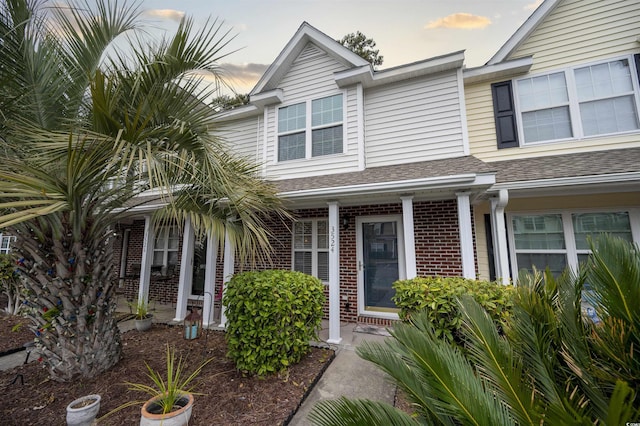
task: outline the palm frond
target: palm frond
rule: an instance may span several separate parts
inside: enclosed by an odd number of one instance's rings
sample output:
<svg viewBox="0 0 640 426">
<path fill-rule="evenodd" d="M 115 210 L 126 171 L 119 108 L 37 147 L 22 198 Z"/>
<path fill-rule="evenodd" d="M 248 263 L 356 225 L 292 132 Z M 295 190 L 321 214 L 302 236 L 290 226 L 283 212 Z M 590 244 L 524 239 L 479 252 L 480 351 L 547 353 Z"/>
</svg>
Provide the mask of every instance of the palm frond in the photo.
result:
<svg viewBox="0 0 640 426">
<path fill-rule="evenodd" d="M 424 418 L 434 417 L 444 424 L 453 424 L 457 421 L 471 425 L 507 425 L 512 423 L 507 407 L 498 403 L 492 392 L 484 388 L 482 382 L 478 380 L 473 367 L 458 348 L 436 337 L 427 317 L 423 312 L 412 317 L 413 324 L 398 324 L 391 332 L 394 341 L 387 341 L 384 345 L 365 344 L 357 349 L 361 357 L 374 363 L 391 376 L 422 413 Z"/>
<path fill-rule="evenodd" d="M 321 426 L 353 426 L 376 425 L 415 426 L 421 424 L 415 420 L 409 415 L 387 404 L 375 401 L 365 400 L 349 400 L 344 397 L 336 400 L 323 401 L 315 405 L 309 415 L 309 418 L 313 424 Z"/>
</svg>

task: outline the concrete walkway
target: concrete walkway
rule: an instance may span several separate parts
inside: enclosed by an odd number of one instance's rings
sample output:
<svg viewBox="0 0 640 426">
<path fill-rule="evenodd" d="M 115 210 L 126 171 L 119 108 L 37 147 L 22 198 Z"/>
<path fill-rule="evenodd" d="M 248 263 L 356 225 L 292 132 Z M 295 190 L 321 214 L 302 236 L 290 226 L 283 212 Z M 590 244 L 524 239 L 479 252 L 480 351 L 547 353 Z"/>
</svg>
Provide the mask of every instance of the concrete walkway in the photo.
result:
<svg viewBox="0 0 640 426">
<path fill-rule="evenodd" d="M 343 396 L 351 399 L 360 398 L 384 402 L 393 405 L 395 400 L 396 386 L 388 381 L 386 374 L 371 363 L 360 358 L 354 350 L 364 341 L 377 342 L 382 342 L 387 338 L 388 334 L 383 328 L 362 326 L 351 323 L 341 325 L 341 332 L 342 342 L 338 345 L 328 345 L 336 351 L 336 356 L 289 424 L 293 426 L 312 425 L 307 416 L 315 404 L 319 401 L 337 399 Z M 326 341 L 328 333 L 328 329 L 323 329 L 320 335 L 321 340 Z"/>
<path fill-rule="evenodd" d="M 356 347 L 365 341 L 376 342 L 383 342 L 388 336 L 384 328 L 378 327 L 357 325 L 352 323 L 344 323 L 341 327 L 342 342 L 338 345 L 330 345 L 326 343 L 328 336 L 328 324 L 325 322 L 319 336 L 321 341 L 316 344 L 323 346 L 327 346 L 335 350 L 336 356 L 312 390 L 289 424 L 293 426 L 307 425 L 311 424 L 307 416 L 316 403 L 323 400 L 337 399 L 342 396 L 350 398 L 363 398 L 386 402 L 393 405 L 395 400 L 396 386 L 388 381 L 385 373 L 369 362 L 362 359 L 355 352 Z M 175 312 L 175 306 L 158 304 L 150 307 L 154 317 L 154 323 L 172 323 Z M 0 357 L 0 370 L 7 370 L 23 364 L 27 355 L 25 351 L 20 351 L 10 355 Z M 119 329 L 124 332 L 135 328 L 134 319 L 118 322 Z M 118 312 L 128 313 L 129 309 L 126 303 L 119 303 Z M 30 363 L 38 358 L 36 353 L 32 353 L 29 358 Z"/>
</svg>

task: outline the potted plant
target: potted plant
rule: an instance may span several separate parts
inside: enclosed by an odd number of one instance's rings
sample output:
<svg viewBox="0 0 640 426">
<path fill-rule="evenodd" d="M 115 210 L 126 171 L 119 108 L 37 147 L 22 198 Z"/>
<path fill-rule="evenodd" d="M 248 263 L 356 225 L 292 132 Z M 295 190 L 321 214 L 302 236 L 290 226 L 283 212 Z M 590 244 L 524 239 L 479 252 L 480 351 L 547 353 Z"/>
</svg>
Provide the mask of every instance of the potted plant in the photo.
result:
<svg viewBox="0 0 640 426">
<path fill-rule="evenodd" d="M 92 394 L 77 399 L 71 402 L 66 408 L 67 414 L 66 416 L 67 426 L 87 426 L 92 425 L 96 416 L 99 411 L 101 398 L 100 395 Z"/>
<path fill-rule="evenodd" d="M 166 376 L 164 377 L 145 363 L 148 371 L 147 376 L 152 380 L 152 385 L 141 383 L 124 382 L 131 390 L 144 392 L 151 397 L 147 400 L 138 400 L 125 403 L 106 414 L 98 421 L 102 421 L 107 417 L 121 409 L 135 405 L 142 405 L 140 426 L 187 426 L 190 418 L 194 402 L 194 395 L 201 395 L 193 392 L 192 381 L 200 374 L 202 370 L 213 358 L 203 361 L 186 379 L 184 361 L 182 357 L 176 358 L 175 349 L 166 346 Z"/>
<path fill-rule="evenodd" d="M 144 300 L 140 300 L 135 304 L 130 305 L 135 309 L 135 326 L 138 331 L 145 331 L 151 328 L 153 317 L 153 315 L 149 313 L 148 306 L 148 302 Z"/>
</svg>

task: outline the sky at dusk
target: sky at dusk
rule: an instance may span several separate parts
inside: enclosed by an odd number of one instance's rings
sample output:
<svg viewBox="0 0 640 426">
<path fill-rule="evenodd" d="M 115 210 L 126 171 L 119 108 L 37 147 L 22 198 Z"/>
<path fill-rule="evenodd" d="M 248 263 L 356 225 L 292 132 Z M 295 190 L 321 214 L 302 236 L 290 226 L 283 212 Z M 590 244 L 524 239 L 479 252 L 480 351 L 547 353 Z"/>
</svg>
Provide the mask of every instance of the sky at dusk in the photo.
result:
<svg viewBox="0 0 640 426">
<path fill-rule="evenodd" d="M 384 62 L 380 69 L 401 65 L 460 50 L 465 50 L 465 66 L 470 67 L 483 65 L 530 15 L 542 0 L 180 0 L 143 0 L 141 4 L 145 21 L 157 32 L 175 29 L 180 19 L 186 14 L 194 17 L 196 25 L 203 23 L 209 16 L 224 21 L 223 28 L 236 36 L 227 49 L 234 52 L 222 60 L 228 75 L 233 76 L 232 84 L 238 93 L 248 93 L 269 64 L 273 62 L 304 20 L 334 39 L 340 39 L 346 34 L 358 31 L 375 40 Z"/>
</svg>

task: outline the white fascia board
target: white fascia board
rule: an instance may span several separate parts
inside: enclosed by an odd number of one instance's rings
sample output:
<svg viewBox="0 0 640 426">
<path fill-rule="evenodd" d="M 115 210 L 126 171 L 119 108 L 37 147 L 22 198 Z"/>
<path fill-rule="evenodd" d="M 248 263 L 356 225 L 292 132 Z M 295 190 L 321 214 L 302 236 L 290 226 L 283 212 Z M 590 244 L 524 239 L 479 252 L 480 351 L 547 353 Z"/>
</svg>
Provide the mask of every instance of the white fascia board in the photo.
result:
<svg viewBox="0 0 640 426">
<path fill-rule="evenodd" d="M 538 26 L 551 12 L 559 4 L 561 0 L 545 0 L 529 17 L 487 63 L 487 65 L 492 65 L 503 61 L 521 45 Z"/>
<path fill-rule="evenodd" d="M 487 65 L 479 67 L 464 69 L 463 74 L 464 83 L 466 84 L 475 83 L 502 78 L 508 78 L 519 74 L 523 74 L 529 71 L 533 64 L 533 57 L 530 56 L 525 57 L 492 65 Z"/>
<path fill-rule="evenodd" d="M 345 62 L 357 67 L 368 64 L 367 61 L 306 22 L 303 22 L 295 34 L 280 53 L 276 59 L 268 68 L 250 93 L 251 96 L 262 92 L 275 77 L 277 79 L 279 74 L 289 67 L 308 42 L 312 42 L 324 50 L 329 54 L 341 59 Z"/>
<path fill-rule="evenodd" d="M 407 180 L 353 185 L 305 190 L 282 192 L 277 195 L 288 200 L 321 197 L 332 197 L 356 195 L 379 194 L 398 192 L 459 187 L 471 188 L 477 186 L 490 186 L 495 184 L 495 174 L 480 174 L 471 173 L 452 176 L 444 176 Z"/>
<path fill-rule="evenodd" d="M 282 89 L 274 89 L 274 90 L 263 92 L 250 96 L 250 104 L 258 106 L 256 107 L 262 108 L 265 106 L 283 102 L 284 94 Z"/>
<path fill-rule="evenodd" d="M 524 181 L 519 181 L 495 184 L 491 188 L 488 192 L 497 192 L 502 189 L 511 190 L 519 190 L 534 189 L 549 188 L 567 186 L 592 185 L 618 183 L 640 182 L 640 172 L 628 172 L 626 173 L 619 173 L 603 175 L 595 175 L 571 177 L 548 179 L 543 179 Z"/>
<path fill-rule="evenodd" d="M 218 114 L 213 117 L 213 122 L 221 122 L 234 120 L 249 117 L 258 114 L 262 109 L 254 105 L 250 104 L 248 105 L 242 106 L 229 110 L 227 110 Z"/>
<path fill-rule="evenodd" d="M 383 85 L 445 71 L 461 68 L 464 62 L 464 51 L 460 51 L 444 55 L 381 71 L 372 71 L 371 67 L 365 66 L 355 69 L 335 73 L 334 76 L 336 83 L 339 87 L 343 87 L 357 83 L 362 83 L 365 88 Z"/>
</svg>

